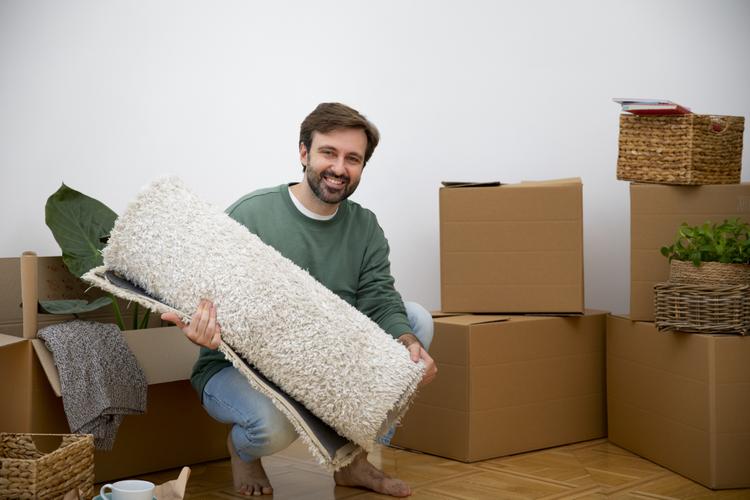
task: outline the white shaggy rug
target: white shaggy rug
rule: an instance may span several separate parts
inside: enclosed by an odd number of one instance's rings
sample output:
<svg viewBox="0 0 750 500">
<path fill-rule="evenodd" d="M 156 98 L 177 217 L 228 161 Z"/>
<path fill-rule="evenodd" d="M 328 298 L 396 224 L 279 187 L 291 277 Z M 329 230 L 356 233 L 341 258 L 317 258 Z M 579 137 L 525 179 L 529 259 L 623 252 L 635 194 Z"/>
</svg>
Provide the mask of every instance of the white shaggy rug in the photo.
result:
<svg viewBox="0 0 750 500">
<path fill-rule="evenodd" d="M 178 178 L 167 178 L 156 181 L 141 192 L 117 220 L 103 253 L 104 266 L 91 270 L 82 277 L 98 287 L 161 312 L 175 311 L 188 320 L 203 297 L 212 300 L 217 305 L 217 318 L 223 329 L 220 349 L 259 391 L 266 393 L 289 418 L 318 461 L 331 471 L 348 464 L 361 448 L 369 452 L 376 440 L 403 416 L 423 374 L 423 363 L 412 363 L 407 350 L 371 320 L 315 280 L 311 276 L 217 208 L 206 203 L 190 192 Z M 119 286 L 105 276 L 114 272 L 143 289 L 148 296 Z M 334 442 L 339 438 L 304 416 L 305 409 L 352 443 Z M 290 397 L 282 397 L 274 384 Z"/>
</svg>

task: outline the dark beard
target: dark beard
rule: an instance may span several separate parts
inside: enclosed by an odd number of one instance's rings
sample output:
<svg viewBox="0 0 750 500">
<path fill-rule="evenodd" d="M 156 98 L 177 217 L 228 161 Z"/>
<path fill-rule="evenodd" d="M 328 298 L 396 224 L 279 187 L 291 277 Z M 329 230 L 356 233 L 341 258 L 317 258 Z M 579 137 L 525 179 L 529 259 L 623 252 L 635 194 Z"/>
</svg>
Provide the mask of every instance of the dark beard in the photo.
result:
<svg viewBox="0 0 750 500">
<path fill-rule="evenodd" d="M 355 190 L 358 184 L 350 184 L 350 178 L 347 176 L 340 176 L 339 179 L 343 179 L 345 183 L 342 190 L 335 192 L 328 191 L 324 183 L 323 176 L 325 172 L 320 175 L 316 175 L 311 168 L 307 168 L 305 177 L 308 184 L 315 196 L 324 203 L 331 204 L 337 204 L 348 198 Z"/>
</svg>

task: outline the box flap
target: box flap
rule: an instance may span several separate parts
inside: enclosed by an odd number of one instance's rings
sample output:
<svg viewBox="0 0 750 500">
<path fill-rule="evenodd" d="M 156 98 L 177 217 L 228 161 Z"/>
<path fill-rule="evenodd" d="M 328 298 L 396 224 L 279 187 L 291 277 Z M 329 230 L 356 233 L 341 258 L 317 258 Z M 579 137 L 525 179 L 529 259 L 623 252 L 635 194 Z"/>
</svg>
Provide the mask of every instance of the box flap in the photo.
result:
<svg viewBox="0 0 750 500">
<path fill-rule="evenodd" d="M 195 362 L 199 353 L 199 347 L 189 341 L 178 327 L 165 327 L 127 331 L 123 333 L 126 342 L 136 358 L 144 373 L 147 383 L 151 385 L 189 379 Z M 32 339 L 32 344 L 46 376 L 55 394 L 61 397 L 61 387 L 59 375 L 52 354 L 47 348 L 43 341 L 39 339 Z M 0 334 L 0 346 L 3 341 L 2 337 L 11 337 Z"/>
<path fill-rule="evenodd" d="M 61 397 L 61 385 L 58 371 L 55 365 L 53 355 L 47 348 L 44 342 L 40 339 L 32 339 L 31 342 L 38 359 L 50 384 L 51 387 L 57 397 Z"/>
<path fill-rule="evenodd" d="M 436 318 L 436 320 L 442 323 L 466 326 L 473 325 L 508 321 L 510 317 L 506 315 L 459 315 L 457 316 L 448 316 L 440 318 Z"/>
<path fill-rule="evenodd" d="M 464 181 L 442 181 L 441 183 L 444 187 L 449 188 L 477 187 L 488 187 L 499 186 L 503 184 L 499 181 L 476 182 Z"/>
<path fill-rule="evenodd" d="M 0 347 L 12 344 L 25 340 L 24 338 L 0 333 Z"/>
<path fill-rule="evenodd" d="M 457 316 L 464 315 L 464 313 L 455 313 L 439 311 L 431 311 L 430 313 L 433 319 L 434 318 L 440 318 L 453 316 Z"/>
<path fill-rule="evenodd" d="M 128 331 L 124 332 L 125 340 L 138 360 L 150 385 L 189 379 L 195 362 L 199 354 L 200 348 L 188 340 L 184 334 L 178 327 L 167 327 Z"/>
<path fill-rule="evenodd" d="M 523 187 L 556 186 L 564 186 L 569 185 L 582 184 L 581 177 L 572 177 L 570 178 L 565 178 L 545 180 L 524 180 L 519 183 L 503 183 L 499 181 L 479 181 L 475 182 L 469 181 L 441 181 L 442 186 L 446 188 L 465 188 L 488 187 Z"/>
</svg>

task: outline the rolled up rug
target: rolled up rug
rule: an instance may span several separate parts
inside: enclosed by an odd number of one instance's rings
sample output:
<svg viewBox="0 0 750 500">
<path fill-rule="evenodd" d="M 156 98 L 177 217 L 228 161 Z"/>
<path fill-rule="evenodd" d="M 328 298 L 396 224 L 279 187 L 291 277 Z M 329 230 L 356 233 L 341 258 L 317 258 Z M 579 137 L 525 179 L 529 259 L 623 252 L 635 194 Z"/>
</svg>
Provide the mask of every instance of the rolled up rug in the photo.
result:
<svg viewBox="0 0 750 500">
<path fill-rule="evenodd" d="M 307 273 L 220 210 L 196 197 L 177 177 L 159 179 L 143 190 L 116 221 L 108 242 L 103 251 L 104 265 L 84 274 L 83 279 L 118 296 L 138 302 L 158 312 L 175 311 L 187 321 L 203 297 L 214 302 L 222 329 L 221 350 L 258 391 L 265 393 L 290 420 L 319 462 L 332 471 L 349 463 L 360 450 L 370 451 L 375 441 L 404 415 L 425 369 L 421 363 L 412 362 L 407 350 L 375 323 L 325 287 Z M 319 419 L 335 433 L 314 422 Z M 132 284 L 116 283 L 121 278 Z M 308 411 L 314 418 L 304 417 Z"/>
</svg>

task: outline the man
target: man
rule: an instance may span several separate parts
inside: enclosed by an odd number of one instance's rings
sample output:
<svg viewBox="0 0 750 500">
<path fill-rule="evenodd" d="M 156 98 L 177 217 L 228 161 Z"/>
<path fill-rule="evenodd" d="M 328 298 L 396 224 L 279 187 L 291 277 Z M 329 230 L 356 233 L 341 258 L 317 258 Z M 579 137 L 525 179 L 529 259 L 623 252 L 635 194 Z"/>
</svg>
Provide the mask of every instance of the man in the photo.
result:
<svg viewBox="0 0 750 500">
<path fill-rule="evenodd" d="M 379 133 L 372 123 L 354 109 L 339 103 L 323 103 L 304 119 L 300 131 L 299 152 L 303 170 L 303 182 L 256 191 L 240 199 L 227 210 L 228 214 L 309 273 L 332 291 L 364 313 L 405 346 L 414 362 L 423 361 L 426 368 L 422 383 L 426 384 L 435 377 L 437 370 L 427 350 L 432 337 L 432 322 L 429 314 L 417 304 L 403 303 L 390 272 L 388 243 L 373 213 L 348 199 L 359 184 L 363 170 L 379 141 Z M 208 413 L 217 420 L 234 424 L 228 439 L 235 485 L 239 493 L 250 495 L 271 494 L 273 490 L 259 458 L 281 451 L 298 437 L 291 424 L 267 397 L 254 390 L 243 376 L 216 350 L 220 341 L 220 327 L 216 320 L 216 307 L 208 301 L 202 301 L 189 324 L 183 324 L 175 314 L 165 314 L 161 317 L 178 325 L 193 342 L 203 346 L 191 379 Z M 403 481 L 389 477 L 369 463 L 363 453 L 351 463 L 334 474 L 335 483 L 344 486 L 362 487 L 393 496 L 407 496 L 412 492 Z"/>
</svg>

